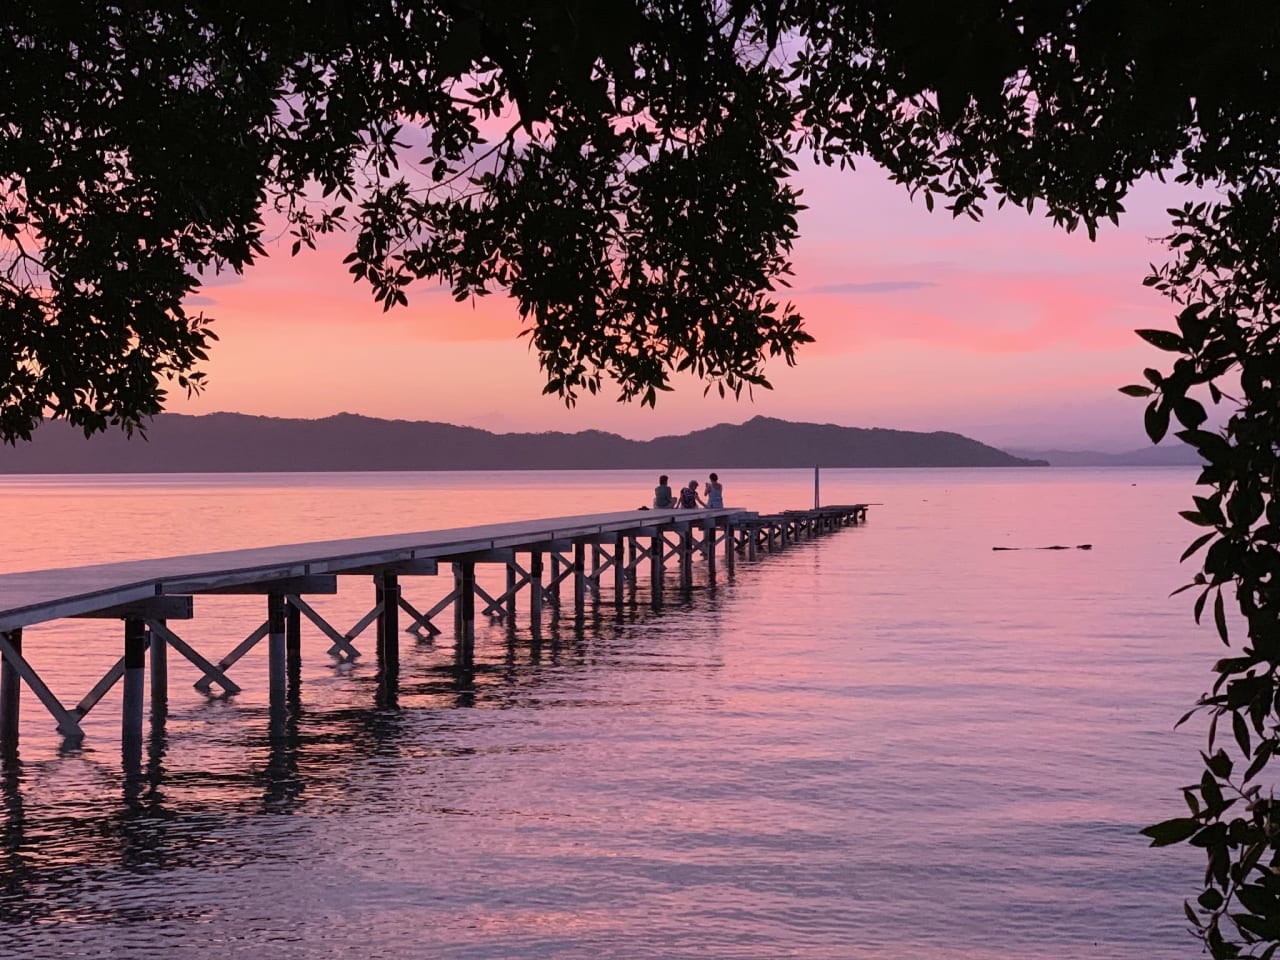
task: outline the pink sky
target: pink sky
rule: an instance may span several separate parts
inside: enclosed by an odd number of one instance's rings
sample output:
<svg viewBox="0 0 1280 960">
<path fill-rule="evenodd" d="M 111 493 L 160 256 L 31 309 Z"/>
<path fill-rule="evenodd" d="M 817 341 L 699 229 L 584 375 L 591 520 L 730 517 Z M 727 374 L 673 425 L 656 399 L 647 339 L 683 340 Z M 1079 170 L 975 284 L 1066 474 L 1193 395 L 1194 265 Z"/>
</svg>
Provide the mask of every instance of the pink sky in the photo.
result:
<svg viewBox="0 0 1280 960">
<path fill-rule="evenodd" d="M 222 277 L 203 290 L 197 304 L 217 320 L 208 391 L 192 401 L 175 395 L 170 410 L 188 413 L 231 411 L 274 416 L 319 417 L 344 411 L 379 417 L 452 422 L 502 431 L 602 429 L 641 439 L 764 415 L 846 425 L 960 432 L 999 446 L 1129 449 L 1143 446 L 1142 404 L 1116 392 L 1164 359 L 1131 333 L 1135 327 L 1171 327 L 1172 307 L 1140 283 L 1149 263 L 1164 261 L 1162 248 L 1150 239 L 1166 233 L 1166 211 L 1180 196 L 1172 186 L 1146 185 L 1128 199 L 1129 216 L 1091 243 L 1083 232 L 1067 236 L 1038 213 L 992 210 L 980 224 L 931 213 L 869 165 L 853 173 L 806 167 L 800 172 L 805 204 L 791 293 L 817 342 L 801 349 L 796 369 L 777 362 L 767 372 L 775 388 L 738 401 L 703 396 L 702 386 L 688 379 L 651 409 L 586 397 L 573 410 L 542 394 L 543 374 L 517 333 L 521 325 L 513 305 L 500 294 L 466 305 L 426 285 L 410 295 L 410 306 L 384 314 L 363 285 L 352 285 L 342 262 L 343 242 L 290 259 L 287 238 L 243 278 Z"/>
</svg>

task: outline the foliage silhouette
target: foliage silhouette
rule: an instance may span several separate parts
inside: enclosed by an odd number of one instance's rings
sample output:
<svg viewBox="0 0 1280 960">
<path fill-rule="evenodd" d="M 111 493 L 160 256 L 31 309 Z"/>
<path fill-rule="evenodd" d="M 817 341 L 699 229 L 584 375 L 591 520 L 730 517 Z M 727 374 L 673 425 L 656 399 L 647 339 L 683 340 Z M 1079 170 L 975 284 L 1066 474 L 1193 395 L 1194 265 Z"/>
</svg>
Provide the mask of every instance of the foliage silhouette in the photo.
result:
<svg viewBox="0 0 1280 960">
<path fill-rule="evenodd" d="M 1170 260 L 1147 279 L 1177 305 L 1176 330 L 1141 332 L 1173 362 L 1124 392 L 1148 398 L 1146 430 L 1157 441 L 1174 421 L 1207 462 L 1189 520 L 1204 528 L 1195 615 L 1212 600 L 1218 633 L 1230 640 L 1227 602 L 1239 607 L 1247 636 L 1240 656 L 1225 658 L 1201 707 L 1229 721 L 1243 775 L 1211 731 L 1202 780 L 1185 792 L 1191 815 L 1149 828 L 1154 843 L 1192 842 L 1208 854 L 1205 890 L 1186 911 L 1215 957 L 1275 954 L 1280 943 L 1280 832 L 1264 770 L 1280 744 L 1280 542 L 1277 311 L 1280 108 L 1280 5 L 1256 0 L 1218 6 L 1195 0 L 853 0 L 621 0 L 608 6 L 553 0 L 374 0 L 286 5 L 192 3 L 150 8 L 15 1 L 0 13 L 0 339 L 0 437 L 27 438 L 47 411 L 92 430 L 139 427 L 164 404 L 166 382 L 198 390 L 211 327 L 182 304 L 209 271 L 245 269 L 264 253 L 269 229 L 289 232 L 295 253 L 336 229 L 353 231 L 349 268 L 387 308 L 403 302 L 414 279 L 439 277 L 462 299 L 505 288 L 515 300 L 553 391 L 568 400 L 616 380 L 621 396 L 652 404 L 675 370 L 689 370 L 720 391 L 767 386 L 762 364 L 769 355 L 790 361 L 808 337 L 795 307 L 774 297 L 786 280 L 800 199 L 790 181 L 795 149 L 840 166 L 871 159 L 929 206 L 978 219 L 990 202 L 1042 209 L 1067 231 L 1119 220 L 1127 191 L 1143 176 L 1168 175 L 1197 192 L 1171 214 Z M 1223 429 L 1206 429 L 1204 399 L 1235 404 Z"/>
</svg>

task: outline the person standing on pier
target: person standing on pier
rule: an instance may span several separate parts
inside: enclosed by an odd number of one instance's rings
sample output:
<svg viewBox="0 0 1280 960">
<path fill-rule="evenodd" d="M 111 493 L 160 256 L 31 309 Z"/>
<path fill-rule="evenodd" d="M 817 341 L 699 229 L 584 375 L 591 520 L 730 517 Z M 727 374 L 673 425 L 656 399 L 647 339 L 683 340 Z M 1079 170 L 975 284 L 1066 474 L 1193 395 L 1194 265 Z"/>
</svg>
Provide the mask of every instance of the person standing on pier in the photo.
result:
<svg viewBox="0 0 1280 960">
<path fill-rule="evenodd" d="M 723 485 L 719 482 L 717 474 L 713 472 L 709 474 L 709 479 L 706 489 L 706 507 L 709 509 L 724 509 L 723 492 Z"/>
<path fill-rule="evenodd" d="M 667 475 L 661 475 L 654 492 L 653 507 L 659 509 L 667 509 L 676 507 L 676 501 L 669 483 L 669 479 Z"/>
<path fill-rule="evenodd" d="M 697 492 L 698 484 L 697 480 L 691 480 L 686 487 L 681 490 L 679 500 L 679 506 L 683 509 L 692 509 L 704 506 L 702 501 Z"/>
</svg>

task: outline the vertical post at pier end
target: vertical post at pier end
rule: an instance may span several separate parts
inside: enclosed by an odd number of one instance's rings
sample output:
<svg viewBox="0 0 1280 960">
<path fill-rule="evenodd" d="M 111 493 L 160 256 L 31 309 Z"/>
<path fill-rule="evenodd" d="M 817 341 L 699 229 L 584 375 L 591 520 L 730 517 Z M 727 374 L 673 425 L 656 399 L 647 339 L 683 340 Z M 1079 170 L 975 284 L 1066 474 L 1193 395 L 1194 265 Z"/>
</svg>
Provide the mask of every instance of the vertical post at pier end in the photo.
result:
<svg viewBox="0 0 1280 960">
<path fill-rule="evenodd" d="M 573 563 L 574 579 L 575 616 L 580 619 L 584 616 L 585 608 L 585 583 L 586 579 L 585 564 L 585 543 L 581 540 L 576 540 L 574 544 L 574 559 Z"/>
<path fill-rule="evenodd" d="M 384 572 L 379 577 L 379 590 L 382 607 L 379 616 L 379 632 L 381 640 L 380 655 L 384 673 L 388 676 L 398 675 L 399 665 L 399 640 L 400 636 L 399 617 L 401 588 L 396 574 Z"/>
<path fill-rule="evenodd" d="M 475 562 L 465 561 L 455 564 L 455 575 L 457 579 L 459 595 L 457 601 L 460 639 L 470 642 L 474 640 L 475 632 Z"/>
<path fill-rule="evenodd" d="M 147 627 L 145 620 L 137 618 L 129 618 L 124 621 L 124 659 L 122 725 L 122 740 L 127 751 L 136 745 L 140 749 L 142 739 L 143 719 L 143 697 L 146 661 Z"/>
<path fill-rule="evenodd" d="M 617 610 L 621 613 L 624 603 L 624 588 L 627 577 L 623 562 L 626 538 L 623 533 L 619 532 L 615 535 L 613 568 L 614 582 L 614 599 Z"/>
<path fill-rule="evenodd" d="M 707 565 L 709 583 L 715 584 L 717 571 L 716 544 L 718 522 L 717 518 L 711 518 L 703 523 L 703 551 Z"/>
<path fill-rule="evenodd" d="M 665 535 L 660 532 L 651 537 L 650 553 L 651 587 L 652 603 L 656 607 L 661 605 L 664 576 L 664 568 L 666 545 Z"/>
<path fill-rule="evenodd" d="M 543 574 L 543 555 L 541 550 L 535 548 L 530 555 L 530 612 L 531 628 L 536 631 L 540 629 L 541 623 L 543 596 L 542 578 Z"/>
<path fill-rule="evenodd" d="M 151 697 L 151 713 L 155 716 L 162 716 L 167 710 L 168 666 L 168 644 L 162 632 L 148 630 L 147 646 L 150 665 Z M 166 620 L 157 620 L 161 626 L 165 626 Z"/>
<path fill-rule="evenodd" d="M 517 575 L 514 563 L 506 563 L 505 568 L 505 614 L 508 627 L 513 626 L 515 622 L 517 602 L 516 598 L 517 586 Z"/>
<path fill-rule="evenodd" d="M 6 657 L 0 655 L 0 762 L 16 758 L 18 749 L 19 737 L 20 702 L 21 681 L 15 665 L 10 663 Z M 8 632 L 4 635 L 10 647 L 20 656 L 22 649 L 22 628 L 17 628 Z"/>
<path fill-rule="evenodd" d="M 286 620 L 285 624 L 287 669 L 291 682 L 299 678 L 300 673 L 301 643 L 301 609 L 293 603 L 286 600 Z"/>
<path fill-rule="evenodd" d="M 283 707 L 287 684 L 285 599 L 283 594 L 272 593 L 268 595 L 268 614 L 267 619 L 268 633 L 269 689 L 271 708 Z"/>
</svg>

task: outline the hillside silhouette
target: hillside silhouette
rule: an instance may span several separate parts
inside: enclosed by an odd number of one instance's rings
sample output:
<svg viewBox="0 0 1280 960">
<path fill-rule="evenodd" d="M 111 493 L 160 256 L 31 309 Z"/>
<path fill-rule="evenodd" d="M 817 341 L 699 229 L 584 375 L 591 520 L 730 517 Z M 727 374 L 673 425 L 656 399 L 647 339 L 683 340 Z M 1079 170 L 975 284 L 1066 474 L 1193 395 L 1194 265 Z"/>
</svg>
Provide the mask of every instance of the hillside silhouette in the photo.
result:
<svg viewBox="0 0 1280 960">
<path fill-rule="evenodd" d="M 661 469 L 712 465 L 724 468 L 1034 466 L 1046 462 L 1020 458 L 953 432 L 926 433 L 793 422 L 759 416 L 741 424 L 723 424 L 684 435 L 637 441 L 601 431 L 497 434 L 480 429 L 426 421 L 385 420 L 346 413 L 311 421 L 221 413 L 199 416 L 163 414 L 152 420 L 145 439 L 114 433 L 89 438 L 60 420 L 43 424 L 30 443 L 0 448 L 0 473 L 128 473 L 560 469 Z"/>
</svg>

